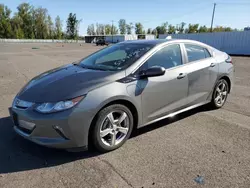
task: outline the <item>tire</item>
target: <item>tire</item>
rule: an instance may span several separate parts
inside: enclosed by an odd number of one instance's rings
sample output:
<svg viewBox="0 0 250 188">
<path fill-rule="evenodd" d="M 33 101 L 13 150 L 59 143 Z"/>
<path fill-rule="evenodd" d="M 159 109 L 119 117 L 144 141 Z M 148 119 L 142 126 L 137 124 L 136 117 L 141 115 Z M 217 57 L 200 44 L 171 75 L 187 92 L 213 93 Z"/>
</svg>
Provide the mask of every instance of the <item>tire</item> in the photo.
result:
<svg viewBox="0 0 250 188">
<path fill-rule="evenodd" d="M 222 79 L 217 82 L 215 87 L 213 93 L 212 99 L 210 105 L 213 109 L 217 109 L 222 107 L 225 103 L 229 92 L 229 87 L 227 81 L 223 79 Z M 219 90 L 221 90 L 221 92 L 219 95 Z M 224 89 L 222 88 L 223 86 L 224 84 Z M 219 98 L 222 97 L 221 99 Z"/>
<path fill-rule="evenodd" d="M 91 133 L 92 142 L 94 146 L 98 151 L 103 152 L 108 152 L 116 149 L 122 146 L 130 136 L 133 129 L 133 116 L 131 112 L 126 106 L 119 104 L 115 104 L 107 107 L 101 110 L 97 115 L 96 120 L 93 125 L 94 126 Z M 122 116 L 126 118 L 119 124 L 119 120 L 123 120 Z M 113 124 L 112 123 L 112 119 L 114 119 Z M 109 132 L 107 135 L 105 133 Z M 123 132 L 119 132 L 119 130 L 121 131 Z M 115 137 L 115 142 L 114 140 Z"/>
</svg>

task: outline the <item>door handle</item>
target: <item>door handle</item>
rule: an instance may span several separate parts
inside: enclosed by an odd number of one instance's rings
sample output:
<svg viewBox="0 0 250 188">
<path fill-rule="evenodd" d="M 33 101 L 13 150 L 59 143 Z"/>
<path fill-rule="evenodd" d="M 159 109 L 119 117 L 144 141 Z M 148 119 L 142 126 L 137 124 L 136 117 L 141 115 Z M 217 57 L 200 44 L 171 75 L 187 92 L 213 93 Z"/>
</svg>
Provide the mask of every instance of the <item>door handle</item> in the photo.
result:
<svg viewBox="0 0 250 188">
<path fill-rule="evenodd" d="M 215 63 L 211 63 L 210 66 L 210 67 L 214 67 L 215 65 Z"/>
<path fill-rule="evenodd" d="M 184 73 L 180 73 L 177 77 L 177 79 L 181 79 L 185 77 L 187 75 Z"/>
</svg>

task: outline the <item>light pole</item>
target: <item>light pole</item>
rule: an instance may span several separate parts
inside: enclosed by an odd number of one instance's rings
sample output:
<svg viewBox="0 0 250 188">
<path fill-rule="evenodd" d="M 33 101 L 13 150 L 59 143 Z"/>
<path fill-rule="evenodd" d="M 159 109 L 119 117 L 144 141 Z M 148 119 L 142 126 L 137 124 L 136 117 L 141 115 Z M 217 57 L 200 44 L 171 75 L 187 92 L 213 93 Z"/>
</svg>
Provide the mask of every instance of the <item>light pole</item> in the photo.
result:
<svg viewBox="0 0 250 188">
<path fill-rule="evenodd" d="M 211 25 L 210 31 L 213 32 L 213 27 L 214 15 L 215 13 L 216 3 L 214 3 L 213 12 L 212 16 Z"/>
<path fill-rule="evenodd" d="M 113 23 L 114 21 L 112 19 L 112 26 L 111 30 L 112 40 L 112 44 L 113 42 Z"/>
</svg>

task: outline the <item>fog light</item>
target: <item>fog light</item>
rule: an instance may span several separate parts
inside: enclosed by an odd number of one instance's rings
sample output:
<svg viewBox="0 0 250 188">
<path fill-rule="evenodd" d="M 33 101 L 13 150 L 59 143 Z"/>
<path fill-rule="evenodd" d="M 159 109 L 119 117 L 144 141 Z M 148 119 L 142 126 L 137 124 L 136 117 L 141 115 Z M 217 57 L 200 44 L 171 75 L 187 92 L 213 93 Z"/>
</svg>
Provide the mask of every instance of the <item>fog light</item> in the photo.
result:
<svg viewBox="0 0 250 188">
<path fill-rule="evenodd" d="M 30 122 L 23 120 L 18 120 L 18 124 L 19 126 L 28 130 L 33 130 L 35 127 L 35 123 Z"/>
</svg>

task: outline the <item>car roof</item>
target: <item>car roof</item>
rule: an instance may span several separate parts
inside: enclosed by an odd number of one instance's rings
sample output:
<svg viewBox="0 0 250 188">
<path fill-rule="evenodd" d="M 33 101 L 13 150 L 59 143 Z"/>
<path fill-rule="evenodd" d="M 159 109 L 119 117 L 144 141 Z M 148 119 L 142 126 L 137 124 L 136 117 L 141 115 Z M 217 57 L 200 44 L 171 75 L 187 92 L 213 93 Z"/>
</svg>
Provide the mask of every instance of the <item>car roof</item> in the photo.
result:
<svg viewBox="0 0 250 188">
<path fill-rule="evenodd" d="M 138 44 L 147 44 L 156 45 L 167 42 L 172 41 L 177 39 L 157 39 L 151 40 L 139 39 L 137 40 L 128 40 L 120 43 Z"/>
<path fill-rule="evenodd" d="M 129 40 L 122 42 L 119 43 L 130 44 L 147 44 L 156 46 L 160 44 L 171 42 L 173 41 L 181 43 L 185 42 L 187 43 L 191 43 L 193 44 L 205 46 L 209 48 L 214 48 L 206 44 L 195 40 L 185 39 L 157 39 L 151 40 L 139 39 L 137 40 Z"/>
</svg>

